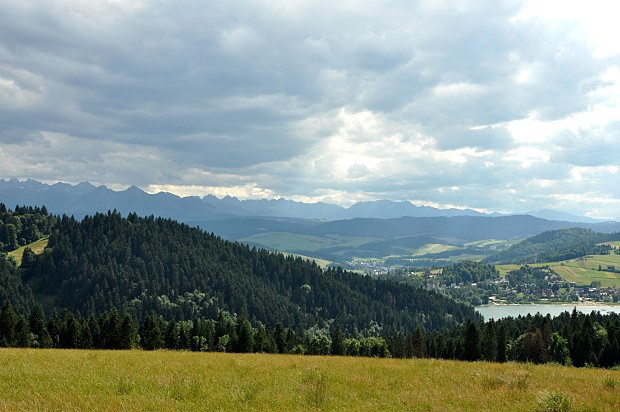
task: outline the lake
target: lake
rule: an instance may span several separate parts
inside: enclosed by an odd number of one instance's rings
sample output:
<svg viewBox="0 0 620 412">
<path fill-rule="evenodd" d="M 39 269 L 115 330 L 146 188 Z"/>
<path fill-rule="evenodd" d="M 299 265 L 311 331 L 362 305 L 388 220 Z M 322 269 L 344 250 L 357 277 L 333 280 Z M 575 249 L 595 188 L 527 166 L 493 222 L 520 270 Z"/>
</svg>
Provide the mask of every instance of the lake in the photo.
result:
<svg viewBox="0 0 620 412">
<path fill-rule="evenodd" d="M 520 304 L 516 305 L 482 305 L 475 308 L 487 320 L 492 318 L 497 319 L 503 318 L 511 316 L 516 317 L 520 315 L 525 316 L 528 314 L 534 315 L 539 312 L 543 315 L 549 314 L 553 317 L 557 316 L 565 311 L 572 312 L 574 307 L 578 311 L 589 314 L 593 311 L 599 311 L 602 313 L 609 313 L 611 312 L 620 313 L 620 305 L 608 305 L 600 304 L 596 305 L 578 304 Z"/>
</svg>

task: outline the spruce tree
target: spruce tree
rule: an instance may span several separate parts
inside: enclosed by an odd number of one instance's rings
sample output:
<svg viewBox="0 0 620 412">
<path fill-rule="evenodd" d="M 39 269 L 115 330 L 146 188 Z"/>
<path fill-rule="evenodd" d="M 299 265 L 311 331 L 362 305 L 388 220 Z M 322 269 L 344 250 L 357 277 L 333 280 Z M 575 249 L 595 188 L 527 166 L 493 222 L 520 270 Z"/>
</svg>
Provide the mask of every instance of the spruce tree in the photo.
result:
<svg viewBox="0 0 620 412">
<path fill-rule="evenodd" d="M 480 359 L 480 335 L 478 327 L 475 322 L 470 319 L 468 319 L 465 327 L 465 331 L 463 353 L 463 360 L 474 361 Z"/>
<path fill-rule="evenodd" d="M 120 329 L 120 349 L 132 349 L 137 347 L 139 342 L 139 337 L 137 327 L 132 317 L 129 313 L 126 313 L 121 324 Z"/>
<path fill-rule="evenodd" d="M 6 347 L 15 346 L 15 327 L 17 322 L 17 318 L 12 305 L 10 301 L 6 300 L 4 305 L 0 313 L 0 346 Z"/>
<path fill-rule="evenodd" d="M 275 327 L 274 336 L 275 341 L 278 353 L 282 354 L 287 352 L 286 332 L 281 322 L 277 322 Z"/>
<path fill-rule="evenodd" d="M 31 332 L 35 335 L 37 340 L 39 340 L 43 334 L 43 330 L 45 329 L 45 324 L 43 310 L 40 304 L 37 304 L 32 307 L 29 317 L 29 327 Z"/>
<path fill-rule="evenodd" d="M 485 361 L 493 362 L 497 360 L 498 356 L 498 344 L 497 331 L 495 323 L 493 319 L 492 319 L 486 323 L 486 325 L 482 342 L 482 353 Z"/>
<path fill-rule="evenodd" d="M 337 356 L 343 355 L 343 340 L 340 326 L 338 325 L 337 324 L 331 337 L 331 354 L 334 355 L 339 355 Z"/>
<path fill-rule="evenodd" d="M 31 334 L 27 321 L 21 316 L 17 321 L 15 328 L 15 346 L 25 348 L 31 347 L 33 343 L 33 334 Z"/>
<path fill-rule="evenodd" d="M 507 336 L 506 327 L 504 323 L 502 323 L 498 331 L 497 342 L 497 361 L 502 363 L 507 361 Z"/>
<path fill-rule="evenodd" d="M 254 344 L 254 333 L 251 325 L 247 317 L 247 312 L 243 309 L 239 315 L 238 314 L 237 321 L 236 331 L 237 339 L 235 352 L 245 353 L 252 352 Z"/>
<path fill-rule="evenodd" d="M 151 314 L 147 316 L 142 324 L 140 331 L 141 341 L 141 345 L 143 349 L 147 350 L 151 350 L 158 349 L 163 347 L 163 337 L 160 325 L 161 323 L 158 318 Z"/>
</svg>

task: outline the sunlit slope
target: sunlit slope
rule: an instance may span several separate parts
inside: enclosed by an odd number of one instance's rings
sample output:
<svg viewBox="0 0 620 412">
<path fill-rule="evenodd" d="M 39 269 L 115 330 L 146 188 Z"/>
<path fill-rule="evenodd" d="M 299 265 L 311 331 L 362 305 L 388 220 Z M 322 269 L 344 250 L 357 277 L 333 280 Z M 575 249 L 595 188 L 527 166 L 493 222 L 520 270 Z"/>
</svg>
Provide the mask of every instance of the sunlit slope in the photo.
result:
<svg viewBox="0 0 620 412">
<path fill-rule="evenodd" d="M 18 248 L 8 253 L 8 255 L 14 258 L 18 266 L 20 266 L 24 249 L 29 248 L 36 254 L 42 253 L 45 248 L 48 244 L 48 237 L 45 237 L 27 245 Z"/>
</svg>

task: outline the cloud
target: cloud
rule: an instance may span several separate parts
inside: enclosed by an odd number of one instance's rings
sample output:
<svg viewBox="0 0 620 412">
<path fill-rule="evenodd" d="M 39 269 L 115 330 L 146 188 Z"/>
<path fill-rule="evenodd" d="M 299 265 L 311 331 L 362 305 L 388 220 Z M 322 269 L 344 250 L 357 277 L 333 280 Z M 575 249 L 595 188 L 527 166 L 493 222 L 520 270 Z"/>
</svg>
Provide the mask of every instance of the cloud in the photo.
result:
<svg viewBox="0 0 620 412">
<path fill-rule="evenodd" d="M 620 55 L 616 6 L 607 2 L 454 2 L 264 1 L 115 1 L 99 2 L 63 0 L 45 2 L 0 0 L 0 175 L 50 180 L 87 181 L 119 186 L 135 184 L 150 190 L 169 190 L 179 194 L 218 194 L 336 201 L 341 203 L 380 198 L 407 199 L 423 204 L 456 205 L 492 210 L 525 210 L 546 207 L 617 218 L 614 201 L 620 197 L 607 179 L 618 174 L 609 168 L 617 164 L 620 117 Z M 574 201 L 581 192 L 601 203 Z"/>
</svg>

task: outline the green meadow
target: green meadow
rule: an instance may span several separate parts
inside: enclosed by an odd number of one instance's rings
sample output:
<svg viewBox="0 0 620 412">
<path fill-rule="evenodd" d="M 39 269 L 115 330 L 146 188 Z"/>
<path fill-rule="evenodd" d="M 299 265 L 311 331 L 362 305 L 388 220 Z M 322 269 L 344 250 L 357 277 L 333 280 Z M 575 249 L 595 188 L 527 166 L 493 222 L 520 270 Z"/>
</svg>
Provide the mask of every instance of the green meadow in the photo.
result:
<svg viewBox="0 0 620 412">
<path fill-rule="evenodd" d="M 251 354 L 198 353 L 167 351 L 108 351 L 17 349 L 0 349 L 0 411 L 61 410 L 117 411 L 122 410 L 162 411 L 167 410 L 287 410 L 397 411 L 402 410 L 443 411 L 450 410 L 505 411 L 565 410 L 586 411 L 620 411 L 620 372 L 601 369 L 581 369 L 550 365 L 474 363 L 425 359 L 415 360 Z"/>
<path fill-rule="evenodd" d="M 607 255 L 589 255 L 585 257 L 558 262 L 547 263 L 547 265 L 566 280 L 581 285 L 589 285 L 594 281 L 601 282 L 601 287 L 620 287 L 620 273 L 616 273 L 606 270 L 609 266 L 613 266 L 616 270 L 620 268 L 620 255 L 613 254 Z"/>
<path fill-rule="evenodd" d="M 365 243 L 373 241 L 378 239 L 369 237 L 357 236 L 330 235 L 320 236 L 283 232 L 267 232 L 257 234 L 241 239 L 242 241 L 252 243 L 258 243 L 277 250 L 292 250 L 315 251 L 326 248 L 337 247 L 357 247 Z"/>
<path fill-rule="evenodd" d="M 620 287 L 620 273 L 608 271 L 608 266 L 613 266 L 616 270 L 620 269 L 620 255 L 614 254 L 606 255 L 590 255 L 580 258 L 554 262 L 530 264 L 528 266 L 537 267 L 547 266 L 561 276 L 567 281 L 574 282 L 579 285 L 589 285 L 594 281 L 601 282 L 601 287 Z M 518 269 L 521 265 L 514 264 L 496 265 L 501 277 L 512 270 Z"/>
<path fill-rule="evenodd" d="M 48 237 L 45 237 L 27 245 L 22 246 L 8 253 L 8 255 L 14 258 L 18 266 L 21 265 L 21 262 L 24 249 L 28 247 L 36 254 L 42 253 L 45 248 L 48 244 Z"/>
</svg>

